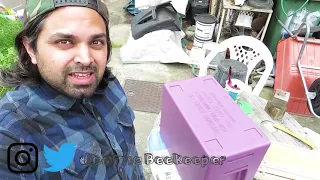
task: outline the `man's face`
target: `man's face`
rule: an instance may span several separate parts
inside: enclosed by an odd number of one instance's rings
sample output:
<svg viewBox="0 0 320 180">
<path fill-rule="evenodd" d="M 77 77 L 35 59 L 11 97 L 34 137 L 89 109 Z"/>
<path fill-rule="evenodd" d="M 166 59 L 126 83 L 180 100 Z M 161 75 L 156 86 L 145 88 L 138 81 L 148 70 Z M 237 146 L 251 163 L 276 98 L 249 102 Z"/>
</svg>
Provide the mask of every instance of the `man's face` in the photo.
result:
<svg viewBox="0 0 320 180">
<path fill-rule="evenodd" d="M 107 50 L 106 27 L 102 17 L 95 11 L 91 9 L 83 7 L 64 7 L 56 10 L 46 18 L 44 28 L 39 34 L 37 42 L 37 51 L 33 57 L 31 54 L 32 63 L 37 64 L 40 73 L 43 79 L 54 88 L 69 97 L 76 98 L 90 97 L 95 91 L 101 80 L 105 70 L 107 62 Z"/>
</svg>

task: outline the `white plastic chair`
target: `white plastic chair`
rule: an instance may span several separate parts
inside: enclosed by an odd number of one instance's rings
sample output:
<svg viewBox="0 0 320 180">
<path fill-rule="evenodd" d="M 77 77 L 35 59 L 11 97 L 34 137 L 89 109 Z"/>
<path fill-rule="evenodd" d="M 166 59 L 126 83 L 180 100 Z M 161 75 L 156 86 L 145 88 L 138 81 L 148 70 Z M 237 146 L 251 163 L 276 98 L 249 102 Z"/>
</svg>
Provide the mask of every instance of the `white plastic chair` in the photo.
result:
<svg viewBox="0 0 320 180">
<path fill-rule="evenodd" d="M 249 77 L 251 73 L 256 66 L 260 61 L 265 61 L 265 69 L 260 79 L 253 90 L 252 94 L 259 96 L 262 90 L 265 85 L 272 70 L 274 65 L 273 57 L 266 45 L 261 41 L 253 37 L 241 35 L 242 36 L 237 36 L 227 39 L 220 43 L 221 46 L 226 49 L 229 49 L 230 58 L 241 62 L 247 65 L 248 71 L 246 77 L 245 84 L 248 85 Z M 207 75 L 207 69 L 209 64 L 216 54 L 215 52 L 214 52 L 207 55 L 205 59 L 201 62 L 199 72 L 199 76 L 203 76 Z"/>
</svg>

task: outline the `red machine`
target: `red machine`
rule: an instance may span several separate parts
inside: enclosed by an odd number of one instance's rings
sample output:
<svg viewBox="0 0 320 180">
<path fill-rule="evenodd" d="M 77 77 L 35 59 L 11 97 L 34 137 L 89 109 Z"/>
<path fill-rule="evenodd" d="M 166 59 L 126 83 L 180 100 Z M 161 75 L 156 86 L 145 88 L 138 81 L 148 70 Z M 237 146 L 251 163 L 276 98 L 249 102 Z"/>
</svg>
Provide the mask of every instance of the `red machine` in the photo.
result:
<svg viewBox="0 0 320 180">
<path fill-rule="evenodd" d="M 314 116 L 319 118 L 320 112 L 320 79 L 318 79 L 320 76 L 320 40 L 313 38 L 309 38 L 310 28 L 305 22 L 300 27 L 296 34 L 284 40 L 280 40 L 277 46 L 276 69 L 274 89 L 281 89 L 290 93 L 290 98 L 287 107 L 287 112 L 299 115 Z M 305 38 L 297 36 L 304 25 L 308 26 Z"/>
</svg>

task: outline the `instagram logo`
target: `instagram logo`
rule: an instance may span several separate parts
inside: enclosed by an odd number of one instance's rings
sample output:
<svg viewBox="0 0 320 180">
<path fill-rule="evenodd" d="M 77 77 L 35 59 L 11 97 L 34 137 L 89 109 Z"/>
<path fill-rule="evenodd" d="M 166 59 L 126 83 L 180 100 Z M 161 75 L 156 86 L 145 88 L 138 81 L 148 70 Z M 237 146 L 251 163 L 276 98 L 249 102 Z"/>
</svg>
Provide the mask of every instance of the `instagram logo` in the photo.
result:
<svg viewBox="0 0 320 180">
<path fill-rule="evenodd" d="M 36 146 L 34 144 L 30 143 L 13 143 L 8 147 L 7 156 L 8 160 L 7 158 L 8 169 L 13 173 L 31 173 L 35 172 L 38 166 L 38 150 Z"/>
</svg>

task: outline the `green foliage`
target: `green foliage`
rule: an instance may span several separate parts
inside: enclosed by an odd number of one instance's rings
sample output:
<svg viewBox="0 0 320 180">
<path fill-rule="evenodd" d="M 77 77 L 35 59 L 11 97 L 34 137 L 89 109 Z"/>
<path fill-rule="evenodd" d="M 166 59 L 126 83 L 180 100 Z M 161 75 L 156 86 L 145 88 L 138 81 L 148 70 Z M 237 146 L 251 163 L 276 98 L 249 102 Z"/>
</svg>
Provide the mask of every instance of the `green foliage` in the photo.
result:
<svg viewBox="0 0 320 180">
<path fill-rule="evenodd" d="M 15 36 L 16 36 L 21 29 L 23 25 L 23 22 L 19 20 L 20 21 L 13 21 L 9 19 L 2 17 L 0 17 L 0 41 L 0 53 L 3 49 L 7 48 L 14 47 Z"/>
<path fill-rule="evenodd" d="M 21 29 L 23 25 L 23 22 L 19 20 L 20 21 L 13 21 L 9 19 L 3 18 L 5 17 L 0 17 L 0 69 L 7 69 L 11 67 L 17 60 L 17 57 L 15 49 L 15 38 Z M 12 90 L 12 88 L 8 88 L 2 87 L 0 85 L 0 97 L 6 92 L 10 90 Z"/>
<path fill-rule="evenodd" d="M 122 47 L 124 43 L 122 44 L 117 43 L 113 42 L 111 42 L 112 49 L 113 48 L 121 48 Z"/>
<path fill-rule="evenodd" d="M 0 85 L 0 98 L 7 92 L 12 90 L 15 88 L 9 88 L 1 87 Z"/>
<path fill-rule="evenodd" d="M 14 47 L 8 47 L 10 48 L 6 48 L 0 52 L 0 69 L 7 69 L 12 68 L 10 67 L 14 64 L 13 63 L 17 62 L 17 56 L 16 51 Z"/>
</svg>

